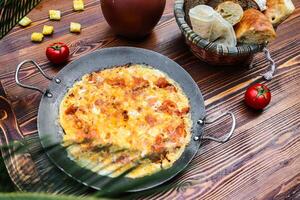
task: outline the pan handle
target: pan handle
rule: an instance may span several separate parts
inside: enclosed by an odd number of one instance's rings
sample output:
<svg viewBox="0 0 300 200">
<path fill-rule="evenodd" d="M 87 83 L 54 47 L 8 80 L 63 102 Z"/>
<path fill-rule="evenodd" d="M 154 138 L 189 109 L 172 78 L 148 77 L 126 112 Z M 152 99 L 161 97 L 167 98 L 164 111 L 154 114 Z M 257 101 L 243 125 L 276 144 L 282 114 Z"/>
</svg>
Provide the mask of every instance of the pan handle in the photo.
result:
<svg viewBox="0 0 300 200">
<path fill-rule="evenodd" d="M 202 136 L 201 138 L 197 136 L 194 137 L 194 140 L 197 141 L 201 139 L 204 140 L 211 140 L 220 143 L 224 143 L 228 141 L 230 139 L 234 132 L 236 125 L 236 119 L 233 113 L 228 111 L 227 111 L 214 119 L 208 122 L 209 121 L 205 121 L 205 119 L 199 119 L 197 123 L 201 125 L 210 124 L 211 124 L 217 121 L 226 116 L 230 116 L 232 120 L 232 125 L 230 131 L 226 134 L 220 137 L 221 138 L 217 138 L 210 136 Z"/>
<path fill-rule="evenodd" d="M 27 63 L 32 63 L 46 79 L 51 80 L 49 81 L 53 80 L 53 77 L 48 76 L 37 63 L 33 60 L 26 60 L 18 64 L 15 74 L 15 80 L 18 86 L 28 89 L 34 90 L 46 95 L 46 96 L 50 98 L 54 95 L 48 91 L 47 90 L 45 91 L 37 87 L 29 85 L 24 84 L 20 82 L 19 76 L 20 70 L 23 65 Z M 55 77 L 55 82 L 59 84 L 61 82 L 60 79 L 56 78 Z"/>
</svg>

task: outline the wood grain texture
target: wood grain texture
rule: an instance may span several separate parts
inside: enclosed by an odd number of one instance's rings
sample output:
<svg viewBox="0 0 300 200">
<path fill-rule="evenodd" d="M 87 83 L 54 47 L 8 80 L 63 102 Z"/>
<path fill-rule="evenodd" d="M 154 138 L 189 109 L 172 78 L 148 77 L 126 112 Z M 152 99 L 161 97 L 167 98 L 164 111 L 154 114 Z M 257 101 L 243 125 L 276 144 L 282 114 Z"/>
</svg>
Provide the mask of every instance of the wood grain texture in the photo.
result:
<svg viewBox="0 0 300 200">
<path fill-rule="evenodd" d="M 12 103 L 20 128 L 24 135 L 36 134 L 36 118 L 40 94 L 18 87 L 15 83 L 13 76 L 17 64 L 26 59 L 35 59 L 49 75 L 54 75 L 64 66 L 54 66 L 47 61 L 44 50 L 48 44 L 57 41 L 66 42 L 71 48 L 71 61 L 97 49 L 115 46 L 134 46 L 153 50 L 163 54 L 174 60 L 187 70 L 198 84 L 204 96 L 208 117 L 212 117 L 228 110 L 234 112 L 238 122 L 235 134 L 231 140 L 225 144 L 219 144 L 212 142 L 204 142 L 199 152 L 186 172 L 179 175 L 171 182 L 181 183 L 179 187 L 160 193 L 154 193 L 145 198 L 172 199 L 296 199 L 300 199 L 300 52 L 300 0 L 293 1 L 296 7 L 295 13 L 277 28 L 277 39 L 268 46 L 278 67 L 276 74 L 272 81 L 266 83 L 273 93 L 271 104 L 264 112 L 255 112 L 244 106 L 243 97 L 246 88 L 251 84 L 257 82 L 265 83 L 259 75 L 266 71 L 268 64 L 263 55 L 259 54 L 255 56 L 254 68 L 248 69 L 239 66 L 225 67 L 216 67 L 210 66 L 198 60 L 188 49 L 176 24 L 173 14 L 173 0 L 168 0 L 165 12 L 161 20 L 149 37 L 141 41 L 129 41 L 114 34 L 105 21 L 101 12 L 98 0 L 86 0 L 86 8 L 84 12 L 76 13 L 72 12 L 72 1 L 45 0 L 28 15 L 35 23 L 24 29 L 16 26 L 6 37 L 0 41 L 0 79 L 9 99 Z M 22 72 L 22 81 L 46 88 L 48 83 L 32 66 L 26 66 Z M 53 24 L 55 28 L 55 34 L 40 44 L 34 44 L 30 42 L 30 34 L 34 31 L 41 31 L 43 24 Z M 230 122 L 208 125 L 205 130 L 206 134 L 221 136 L 228 128 Z M 49 9 L 58 9 L 62 11 L 62 20 L 58 22 L 49 22 L 47 13 Z M 81 23 L 83 27 L 82 33 L 78 35 L 69 33 L 69 24 L 72 21 Z"/>
</svg>

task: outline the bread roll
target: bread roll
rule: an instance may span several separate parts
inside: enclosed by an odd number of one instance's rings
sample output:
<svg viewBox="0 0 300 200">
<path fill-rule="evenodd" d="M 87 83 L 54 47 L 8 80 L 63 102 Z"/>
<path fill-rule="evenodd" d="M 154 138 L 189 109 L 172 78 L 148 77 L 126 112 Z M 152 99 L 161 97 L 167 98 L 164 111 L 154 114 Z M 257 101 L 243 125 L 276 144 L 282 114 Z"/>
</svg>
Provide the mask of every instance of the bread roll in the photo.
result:
<svg viewBox="0 0 300 200">
<path fill-rule="evenodd" d="M 226 1 L 218 5 L 216 9 L 219 14 L 227 21 L 233 26 L 239 22 L 242 19 L 243 15 L 243 11 L 242 7 L 238 4 L 231 1 Z"/>
<path fill-rule="evenodd" d="M 267 9 L 265 12 L 265 14 L 269 20 L 270 20 L 274 27 L 278 26 L 281 23 L 291 15 L 295 9 L 295 6 L 294 6 L 292 1 L 290 0 L 267 0 Z"/>
<path fill-rule="evenodd" d="M 275 39 L 276 35 L 275 31 L 271 23 L 265 15 L 259 11 L 255 9 L 249 9 L 245 11 L 242 20 L 236 25 L 235 30 L 235 31 L 238 42 L 250 44 L 261 44 L 265 42 L 269 42 Z"/>
</svg>

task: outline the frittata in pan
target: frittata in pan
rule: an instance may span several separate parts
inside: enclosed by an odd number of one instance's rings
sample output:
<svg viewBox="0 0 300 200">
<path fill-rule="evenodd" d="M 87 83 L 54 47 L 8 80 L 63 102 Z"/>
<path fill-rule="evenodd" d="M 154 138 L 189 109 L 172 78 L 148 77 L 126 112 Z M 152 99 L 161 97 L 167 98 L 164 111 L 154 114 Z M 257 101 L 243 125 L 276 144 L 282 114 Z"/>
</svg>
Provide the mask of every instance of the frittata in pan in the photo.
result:
<svg viewBox="0 0 300 200">
<path fill-rule="evenodd" d="M 59 122 L 65 133 L 64 138 L 64 144 L 75 144 L 68 147 L 69 156 L 83 165 L 87 165 L 89 169 L 103 175 L 114 177 L 139 163 L 138 167 L 128 174 L 127 177 L 132 178 L 142 177 L 172 166 L 175 161 L 180 157 L 191 137 L 191 129 L 192 123 L 191 118 L 189 101 L 185 94 L 177 83 L 159 70 L 143 65 L 128 65 L 104 70 L 85 75 L 82 79 L 74 84 L 69 90 L 61 103 L 60 108 Z"/>
</svg>

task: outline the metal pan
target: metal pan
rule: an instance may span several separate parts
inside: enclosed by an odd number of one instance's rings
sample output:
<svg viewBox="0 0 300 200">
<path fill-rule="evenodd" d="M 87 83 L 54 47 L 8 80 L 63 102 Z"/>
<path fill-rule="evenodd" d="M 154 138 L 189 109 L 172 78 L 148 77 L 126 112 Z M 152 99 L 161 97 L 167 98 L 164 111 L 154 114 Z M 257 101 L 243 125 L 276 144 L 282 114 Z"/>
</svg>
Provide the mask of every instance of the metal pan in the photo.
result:
<svg viewBox="0 0 300 200">
<path fill-rule="evenodd" d="M 38 131 L 40 138 L 47 138 L 47 141 L 41 140 L 43 147 L 62 142 L 63 131 L 58 122 L 59 110 L 59 106 L 68 89 L 85 74 L 130 63 L 138 64 L 147 64 L 164 72 L 177 82 L 182 88 L 189 99 L 191 108 L 191 113 L 193 124 L 192 131 L 192 139 L 185 149 L 181 157 L 175 162 L 171 168 L 162 171 L 151 176 L 155 178 L 145 184 L 137 187 L 132 191 L 139 191 L 152 188 L 161 184 L 172 178 L 186 167 L 198 151 L 202 140 L 207 139 L 222 143 L 229 140 L 234 131 L 236 122 L 233 113 L 227 112 L 213 120 L 213 123 L 228 114 L 232 119 L 232 126 L 230 131 L 221 138 L 216 138 L 208 136 L 203 136 L 203 126 L 208 123 L 204 120 L 206 116 L 203 97 L 196 83 L 184 69 L 172 60 L 158 53 L 143 49 L 128 47 L 117 47 L 102 49 L 86 55 L 64 67 L 55 77 L 50 77 L 44 73 L 40 66 L 32 60 L 28 60 L 24 61 L 17 66 L 15 77 L 16 83 L 21 87 L 41 92 L 43 95 L 40 102 L 37 121 Z M 106 180 L 111 178 L 105 177 L 79 166 L 76 162 L 69 158 L 65 149 L 61 146 L 59 151 L 47 152 L 49 157 L 55 165 L 71 177 L 82 183 L 95 189 L 100 190 Z M 31 63 L 36 66 L 43 76 L 50 81 L 49 87 L 45 90 L 32 86 L 22 84 L 19 79 L 19 73 L 22 66 L 27 63 Z M 124 177 L 118 183 L 125 184 L 129 184 L 134 180 L 129 178 Z M 64 159 L 56 159 L 61 157 Z"/>
</svg>

